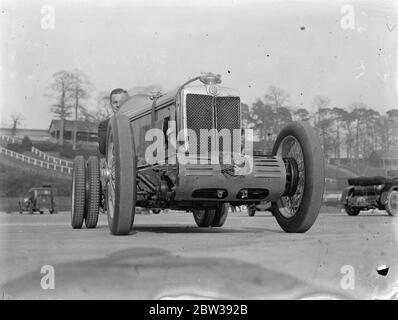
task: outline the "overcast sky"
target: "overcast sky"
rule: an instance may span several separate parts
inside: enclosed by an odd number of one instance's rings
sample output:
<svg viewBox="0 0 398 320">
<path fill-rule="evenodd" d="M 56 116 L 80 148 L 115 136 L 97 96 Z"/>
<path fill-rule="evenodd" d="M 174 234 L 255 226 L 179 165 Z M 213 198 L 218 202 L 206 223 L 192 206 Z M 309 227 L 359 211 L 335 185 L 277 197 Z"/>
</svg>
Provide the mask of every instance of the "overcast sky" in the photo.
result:
<svg viewBox="0 0 398 320">
<path fill-rule="evenodd" d="M 0 126 L 8 123 L 13 112 L 25 115 L 24 128 L 48 128 L 51 119 L 50 106 L 54 102 L 43 94 L 52 81 L 52 74 L 60 70 L 80 69 L 89 77 L 95 88 L 92 97 L 99 91 L 108 91 L 116 87 L 127 88 L 159 84 L 167 91 L 201 72 L 209 71 L 222 74 L 223 85 L 239 89 L 242 101 L 250 104 L 264 95 L 269 85 L 277 85 L 290 93 L 290 106 L 311 108 L 314 96 L 320 94 L 330 97 L 333 106 L 347 107 L 353 102 L 362 102 L 383 113 L 389 109 L 398 108 L 398 50 L 398 5 L 391 1 L 173 1 L 65 1 L 0 0 L 1 41 Z M 55 11 L 54 29 L 44 30 L 41 25 L 43 15 L 41 11 L 44 5 L 51 5 Z M 349 3 L 353 7 L 355 18 L 353 29 L 346 29 L 346 12 L 341 8 Z M 95 107 L 93 99 L 86 103 L 91 108 Z"/>
</svg>

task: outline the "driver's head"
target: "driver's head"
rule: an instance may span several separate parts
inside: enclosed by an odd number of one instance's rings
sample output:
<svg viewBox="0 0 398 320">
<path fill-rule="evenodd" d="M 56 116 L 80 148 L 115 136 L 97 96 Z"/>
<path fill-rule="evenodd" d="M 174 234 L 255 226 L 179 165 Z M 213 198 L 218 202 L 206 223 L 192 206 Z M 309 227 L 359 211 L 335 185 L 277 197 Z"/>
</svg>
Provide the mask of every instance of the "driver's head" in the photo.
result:
<svg viewBox="0 0 398 320">
<path fill-rule="evenodd" d="M 118 111 L 125 100 L 126 101 L 128 98 L 128 93 L 126 90 L 119 88 L 112 90 L 111 94 L 110 95 L 110 102 L 112 109 L 114 113 L 118 112 Z"/>
</svg>

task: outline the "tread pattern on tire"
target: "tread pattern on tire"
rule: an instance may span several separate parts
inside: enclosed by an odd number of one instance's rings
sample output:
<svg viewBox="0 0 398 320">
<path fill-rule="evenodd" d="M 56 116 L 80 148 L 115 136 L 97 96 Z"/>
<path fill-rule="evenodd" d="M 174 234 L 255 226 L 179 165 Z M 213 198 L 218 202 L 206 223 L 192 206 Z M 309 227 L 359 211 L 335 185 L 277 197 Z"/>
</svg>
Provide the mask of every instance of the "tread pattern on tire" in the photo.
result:
<svg viewBox="0 0 398 320">
<path fill-rule="evenodd" d="M 194 210 L 193 213 L 194 218 L 196 223 L 198 227 L 210 227 L 213 222 L 215 214 L 215 209 L 202 209 L 198 210 Z"/>
<path fill-rule="evenodd" d="M 322 201 L 324 186 L 324 160 L 323 153 L 318 136 L 308 123 L 304 122 L 292 122 L 282 129 L 275 143 L 272 154 L 277 155 L 278 145 L 286 136 L 293 136 L 300 142 L 305 164 L 305 184 L 306 188 L 298 210 L 292 218 L 285 218 L 279 211 L 277 203 L 273 202 L 271 209 L 279 225 L 285 232 L 294 233 L 302 233 L 307 231 L 314 223 L 319 213 Z"/>
<path fill-rule="evenodd" d="M 100 187 L 100 168 L 99 161 L 98 157 L 94 156 L 90 156 L 87 161 L 86 176 L 87 190 L 86 205 L 86 209 L 85 224 L 87 228 L 95 228 L 98 222 L 100 201 L 101 192 Z"/>
<path fill-rule="evenodd" d="M 251 216 L 255 216 L 256 209 L 254 208 L 249 208 L 247 209 L 248 215 L 248 216 L 253 217 Z"/>
<path fill-rule="evenodd" d="M 387 196 L 387 201 L 385 207 L 385 209 L 388 214 L 389 215 L 394 217 L 397 216 L 397 212 L 393 212 L 395 211 L 391 208 L 391 205 L 390 200 L 391 194 L 395 192 L 395 193 L 398 192 L 398 190 L 397 190 L 394 189 L 390 190 L 388 195 Z"/>
<path fill-rule="evenodd" d="M 221 203 L 215 211 L 215 214 L 213 220 L 211 224 L 212 227 L 222 227 L 224 224 L 227 218 L 229 209 L 229 204 L 227 203 Z"/>
<path fill-rule="evenodd" d="M 83 156 L 76 156 L 74 162 L 73 171 L 73 175 L 74 183 L 72 183 L 72 189 L 73 195 L 72 202 L 71 215 L 71 224 L 74 229 L 79 229 L 82 227 L 85 215 L 85 192 L 86 186 L 85 165 L 85 161 Z"/>
<path fill-rule="evenodd" d="M 110 133 L 112 132 L 114 141 L 113 141 L 116 152 L 115 157 L 115 200 L 114 217 L 111 218 L 108 211 L 108 224 L 113 235 L 128 235 L 133 227 L 136 203 L 136 177 L 137 169 L 133 130 L 126 115 L 120 113 L 110 119 L 110 124 L 108 125 L 107 140 L 107 149 Z"/>
</svg>

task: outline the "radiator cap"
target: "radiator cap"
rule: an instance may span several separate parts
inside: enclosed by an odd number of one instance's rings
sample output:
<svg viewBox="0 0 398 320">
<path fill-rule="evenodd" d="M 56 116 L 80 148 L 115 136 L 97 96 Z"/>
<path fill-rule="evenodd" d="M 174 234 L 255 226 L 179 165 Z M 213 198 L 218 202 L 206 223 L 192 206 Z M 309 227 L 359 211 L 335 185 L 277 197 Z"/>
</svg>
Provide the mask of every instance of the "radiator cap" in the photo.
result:
<svg viewBox="0 0 398 320">
<path fill-rule="evenodd" d="M 203 84 L 207 85 L 211 85 L 220 84 L 221 82 L 221 75 L 219 74 L 216 75 L 210 72 L 209 73 L 205 73 L 200 76 L 200 80 Z"/>
</svg>

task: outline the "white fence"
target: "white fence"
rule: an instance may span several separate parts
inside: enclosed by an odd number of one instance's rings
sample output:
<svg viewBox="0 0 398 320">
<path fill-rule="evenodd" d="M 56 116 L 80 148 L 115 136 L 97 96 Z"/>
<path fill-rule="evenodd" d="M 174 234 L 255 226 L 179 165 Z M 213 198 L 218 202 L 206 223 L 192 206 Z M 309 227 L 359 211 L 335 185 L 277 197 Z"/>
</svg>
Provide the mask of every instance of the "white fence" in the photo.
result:
<svg viewBox="0 0 398 320">
<path fill-rule="evenodd" d="M 10 136 L 4 135 L 0 135 L 0 139 L 8 143 L 19 143 L 23 142 L 21 140 Z"/>
<path fill-rule="evenodd" d="M 72 168 L 67 166 L 63 166 L 55 163 L 52 163 L 34 158 L 12 151 L 3 147 L 0 147 L 0 154 L 4 154 L 13 158 L 24 162 L 33 165 L 51 170 L 58 171 L 63 173 L 72 174 Z"/>
<path fill-rule="evenodd" d="M 73 167 L 73 162 L 69 161 L 59 158 L 46 154 L 48 153 L 43 152 L 38 149 L 34 147 L 32 147 L 31 151 L 35 154 L 42 158 L 46 161 L 54 163 L 60 166 L 63 166 L 71 168 Z"/>
</svg>

